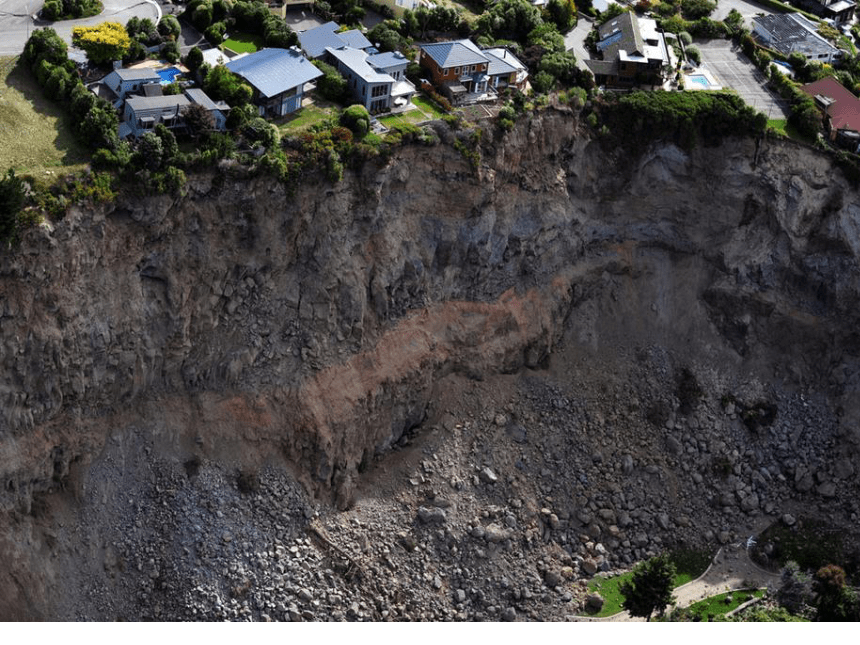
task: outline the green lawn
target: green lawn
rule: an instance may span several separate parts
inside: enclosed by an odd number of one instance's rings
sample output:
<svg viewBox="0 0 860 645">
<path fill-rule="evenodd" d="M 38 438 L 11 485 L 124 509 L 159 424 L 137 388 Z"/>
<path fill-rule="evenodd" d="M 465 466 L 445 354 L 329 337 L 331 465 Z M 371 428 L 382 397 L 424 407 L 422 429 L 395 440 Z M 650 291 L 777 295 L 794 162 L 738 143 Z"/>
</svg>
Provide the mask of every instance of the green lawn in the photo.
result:
<svg viewBox="0 0 860 645">
<path fill-rule="evenodd" d="M 422 122 L 441 118 L 445 113 L 440 109 L 430 100 L 423 96 L 417 96 L 412 99 L 412 102 L 418 109 L 394 115 L 383 117 L 378 120 L 388 128 L 399 125 L 414 124 Z"/>
<path fill-rule="evenodd" d="M 0 173 L 11 167 L 21 174 L 28 173 L 43 175 L 75 173 L 83 169 L 88 160 L 87 152 L 76 140 L 69 126 L 68 118 L 61 106 L 47 99 L 29 71 L 16 57 L 0 57 Z"/>
<path fill-rule="evenodd" d="M 709 617 L 713 617 L 722 616 L 733 610 L 754 597 L 759 598 L 764 596 L 766 590 L 761 589 L 757 590 L 738 590 L 721 594 L 707 598 L 688 607 L 683 610 L 692 620 L 696 617 L 703 621 L 708 620 Z"/>
<path fill-rule="evenodd" d="M 301 130 L 304 130 L 324 121 L 330 117 L 335 113 L 335 109 L 331 107 L 325 107 L 313 104 L 301 108 L 296 112 L 282 121 L 277 122 L 279 129 L 283 132 L 287 132 L 294 133 Z"/>
<path fill-rule="evenodd" d="M 435 119 L 441 118 L 445 113 L 432 101 L 424 96 L 419 95 L 413 98 L 413 102 L 428 118 Z"/>
<path fill-rule="evenodd" d="M 815 143 L 814 139 L 805 136 L 798 131 L 792 124 L 788 123 L 786 119 L 768 119 L 768 127 L 773 129 L 777 132 L 792 139 L 811 145 Z"/>
<path fill-rule="evenodd" d="M 237 53 L 253 53 L 264 47 L 264 40 L 261 36 L 253 34 L 240 32 L 230 34 L 230 37 L 222 43 L 222 47 Z"/>
</svg>

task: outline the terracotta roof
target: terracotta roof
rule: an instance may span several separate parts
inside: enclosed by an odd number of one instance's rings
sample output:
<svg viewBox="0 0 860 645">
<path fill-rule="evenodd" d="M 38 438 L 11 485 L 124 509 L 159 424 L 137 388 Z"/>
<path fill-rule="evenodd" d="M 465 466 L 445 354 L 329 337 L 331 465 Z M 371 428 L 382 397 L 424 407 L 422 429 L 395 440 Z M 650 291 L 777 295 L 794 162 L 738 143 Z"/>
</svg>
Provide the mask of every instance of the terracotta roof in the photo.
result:
<svg viewBox="0 0 860 645">
<path fill-rule="evenodd" d="M 860 132 L 860 100 L 834 78 L 829 77 L 806 85 L 801 88 L 804 92 L 813 97 L 820 96 L 834 101 L 824 109 L 830 120 L 830 129 L 847 129 Z"/>
</svg>

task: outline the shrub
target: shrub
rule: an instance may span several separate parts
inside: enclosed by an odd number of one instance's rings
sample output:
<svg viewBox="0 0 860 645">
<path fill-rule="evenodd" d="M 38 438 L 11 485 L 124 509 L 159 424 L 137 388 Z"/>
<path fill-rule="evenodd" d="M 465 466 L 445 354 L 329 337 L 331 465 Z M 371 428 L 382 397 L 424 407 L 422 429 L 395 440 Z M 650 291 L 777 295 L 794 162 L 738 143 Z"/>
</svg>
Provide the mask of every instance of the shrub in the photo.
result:
<svg viewBox="0 0 860 645">
<path fill-rule="evenodd" d="M 323 72 L 323 76 L 317 79 L 317 91 L 325 98 L 334 102 L 343 103 L 347 101 L 349 91 L 346 79 L 332 66 L 326 63 L 319 61 L 314 61 L 314 64 Z"/>
<path fill-rule="evenodd" d="M 351 130 L 357 137 L 363 137 L 369 131 L 370 117 L 368 112 L 364 106 L 360 105 L 354 105 L 345 109 L 340 116 L 340 123 Z"/>
<path fill-rule="evenodd" d="M 692 37 L 689 32 L 685 31 L 679 31 L 678 36 L 679 40 L 686 46 L 691 45 L 693 41 Z"/>
<path fill-rule="evenodd" d="M 701 54 L 698 48 L 694 46 L 690 46 L 686 48 L 686 54 L 688 59 L 693 62 L 697 65 L 701 65 Z"/>
</svg>

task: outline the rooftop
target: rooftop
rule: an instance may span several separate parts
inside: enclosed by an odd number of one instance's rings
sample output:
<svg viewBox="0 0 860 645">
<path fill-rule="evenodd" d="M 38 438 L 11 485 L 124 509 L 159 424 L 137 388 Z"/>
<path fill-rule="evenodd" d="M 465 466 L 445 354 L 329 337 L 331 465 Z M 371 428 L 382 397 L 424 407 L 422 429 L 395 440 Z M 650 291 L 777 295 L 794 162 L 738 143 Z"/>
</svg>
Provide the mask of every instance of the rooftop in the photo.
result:
<svg viewBox="0 0 860 645">
<path fill-rule="evenodd" d="M 834 78 L 828 77 L 803 86 L 802 91 L 813 97 L 822 97 L 833 101 L 824 109 L 831 122 L 831 127 L 836 130 L 847 129 L 860 132 L 860 100 Z"/>
<path fill-rule="evenodd" d="M 526 70 L 525 65 L 514 56 L 511 52 L 504 48 L 491 48 L 483 51 L 489 60 L 487 73 L 491 76 L 501 74 L 524 71 Z"/>
<path fill-rule="evenodd" d="M 192 88 L 185 90 L 185 94 L 192 102 L 200 105 L 210 110 L 230 110 L 229 106 L 224 101 L 214 102 L 202 89 L 196 88 Z"/>
<path fill-rule="evenodd" d="M 342 47 L 338 49 L 329 47 L 325 50 L 367 83 L 376 83 L 393 82 L 392 78 L 389 74 L 379 72 L 368 64 L 367 60 L 368 58 L 367 54 L 361 50 L 349 47 Z"/>
<path fill-rule="evenodd" d="M 362 32 L 356 29 L 346 31 L 335 34 L 348 46 L 358 49 L 364 49 L 372 47 L 372 43 L 368 40 Z"/>
<path fill-rule="evenodd" d="M 141 80 L 152 80 L 160 82 L 161 78 L 153 68 L 138 68 L 134 69 L 124 68 L 118 68 L 113 70 L 119 77 L 122 81 Z"/>
<path fill-rule="evenodd" d="M 302 48 L 311 58 L 317 58 L 323 55 L 328 47 L 338 48 L 344 45 L 345 41 L 341 39 L 340 35 L 335 33 L 339 26 L 336 22 L 331 21 L 322 25 L 297 34 Z"/>
<path fill-rule="evenodd" d="M 369 64 L 377 68 L 386 68 L 401 65 L 410 61 L 405 55 L 400 52 L 385 52 L 368 56 L 367 61 Z"/>
<path fill-rule="evenodd" d="M 753 17 L 753 26 L 759 26 L 767 31 L 775 48 L 784 53 L 800 52 L 805 54 L 824 51 L 834 53 L 839 50 L 817 33 L 817 25 L 798 13 L 791 13 L 787 14 L 775 14 Z"/>
<path fill-rule="evenodd" d="M 421 49 L 435 62 L 442 68 L 446 68 L 483 63 L 488 63 L 487 57 L 469 39 L 422 45 Z"/>
<path fill-rule="evenodd" d="M 601 25 L 598 29 L 601 39 L 597 44 L 598 50 L 602 51 L 604 60 L 617 59 L 634 61 L 655 60 L 662 60 L 668 62 L 662 35 L 657 29 L 656 22 L 651 19 L 638 17 L 632 12 L 625 12 Z"/>
<path fill-rule="evenodd" d="M 267 48 L 231 61 L 225 66 L 249 82 L 265 97 L 269 98 L 308 82 L 323 75 L 312 63 L 297 51 L 277 48 Z"/>
<path fill-rule="evenodd" d="M 139 96 L 127 98 L 126 103 L 133 111 L 160 109 L 172 109 L 190 104 L 189 99 L 184 95 L 167 95 L 165 96 L 143 97 Z"/>
</svg>

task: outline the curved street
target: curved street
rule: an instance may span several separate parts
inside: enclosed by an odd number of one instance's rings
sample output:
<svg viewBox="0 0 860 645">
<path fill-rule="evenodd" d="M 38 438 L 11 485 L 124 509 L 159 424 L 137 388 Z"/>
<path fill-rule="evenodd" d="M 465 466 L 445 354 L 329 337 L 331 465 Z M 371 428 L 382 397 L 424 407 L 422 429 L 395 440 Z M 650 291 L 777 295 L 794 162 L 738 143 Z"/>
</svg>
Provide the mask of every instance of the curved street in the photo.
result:
<svg viewBox="0 0 860 645">
<path fill-rule="evenodd" d="M 90 26 L 109 20 L 125 24 L 131 17 L 149 18 L 156 22 L 162 15 L 161 8 L 155 0 L 103 0 L 104 8 L 101 14 L 88 18 L 51 23 L 33 20 L 32 15 L 42 8 L 43 0 L 0 0 L 0 56 L 18 55 L 22 52 L 31 31 L 36 28 L 51 26 L 70 46 L 72 28 L 76 26 Z"/>
</svg>

